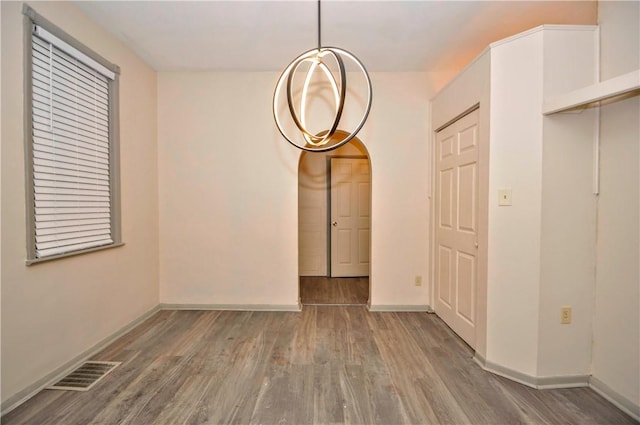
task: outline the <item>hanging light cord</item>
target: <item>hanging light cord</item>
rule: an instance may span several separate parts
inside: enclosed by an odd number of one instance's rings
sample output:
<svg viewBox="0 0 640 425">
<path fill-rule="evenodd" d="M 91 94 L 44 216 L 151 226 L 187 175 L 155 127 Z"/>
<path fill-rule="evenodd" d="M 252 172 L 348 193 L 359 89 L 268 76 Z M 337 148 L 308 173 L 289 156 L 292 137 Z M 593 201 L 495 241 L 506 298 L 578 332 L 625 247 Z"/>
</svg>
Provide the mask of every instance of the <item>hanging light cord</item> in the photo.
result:
<svg viewBox="0 0 640 425">
<path fill-rule="evenodd" d="M 318 12 L 318 50 L 319 52 L 322 46 L 321 45 L 321 0 L 318 0 L 317 5 L 318 3 L 318 8 L 317 6 Z"/>
</svg>

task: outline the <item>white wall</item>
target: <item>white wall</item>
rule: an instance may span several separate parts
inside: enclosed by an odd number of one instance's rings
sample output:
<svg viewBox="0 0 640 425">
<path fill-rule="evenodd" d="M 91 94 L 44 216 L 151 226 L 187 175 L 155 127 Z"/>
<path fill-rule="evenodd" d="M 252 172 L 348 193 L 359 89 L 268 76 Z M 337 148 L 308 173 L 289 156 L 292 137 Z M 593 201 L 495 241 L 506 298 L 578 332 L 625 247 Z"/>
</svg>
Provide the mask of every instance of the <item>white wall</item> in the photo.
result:
<svg viewBox="0 0 640 425">
<path fill-rule="evenodd" d="M 541 377 L 578 376 L 584 377 L 590 374 L 594 285 L 596 218 L 596 197 L 593 193 L 593 148 L 596 114 L 592 108 L 578 113 L 555 114 L 543 117 L 542 158 L 542 200 L 540 260 L 538 361 L 536 376 Z M 596 61 L 597 31 L 592 27 L 584 26 L 560 30 L 549 29 L 544 32 L 543 49 L 543 75 L 542 90 L 544 96 L 552 96 L 596 83 Z M 560 311 L 563 306 L 572 306 L 572 323 L 568 325 L 560 324 Z"/>
<path fill-rule="evenodd" d="M 598 203 L 596 294 L 594 324 L 593 363 L 592 370 L 597 386 L 611 389 L 621 397 L 621 401 L 640 418 L 640 327 L 640 282 L 639 261 L 640 249 L 639 222 L 640 150 L 639 146 L 640 134 L 640 97 L 636 96 L 601 107 L 600 192 Z M 599 23 L 601 27 L 601 79 L 605 80 L 640 68 L 640 2 L 599 2 Z"/>
<path fill-rule="evenodd" d="M 271 112 L 271 100 L 279 73 L 176 73 L 159 73 L 158 84 L 160 223 L 160 289 L 162 303 L 266 305 L 297 309 L 298 285 L 298 220 L 297 181 L 299 151 L 288 144 L 277 132 Z M 371 281 L 373 305 L 428 305 L 428 286 L 414 287 L 414 275 L 427 276 L 427 176 L 428 98 L 434 93 L 426 73 L 372 73 L 373 105 L 368 122 L 359 134 L 370 155 L 372 167 L 372 255 Z"/>
<path fill-rule="evenodd" d="M 537 376 L 586 376 L 590 374 L 591 357 L 595 256 L 596 197 L 593 193 L 593 137 L 595 112 L 591 110 L 578 114 L 558 114 L 544 118 L 541 238 L 541 268 L 539 290 L 539 332 Z M 560 311 L 563 306 L 572 307 L 572 324 L 560 324 Z"/>
<path fill-rule="evenodd" d="M 20 2 L 2 2 L 2 123 L 2 236 L 1 280 L 2 284 L 2 401 L 5 406 L 19 399 L 30 386 L 157 305 L 158 301 L 158 234 L 156 148 L 156 74 L 129 50 L 88 19 L 72 2 L 31 2 L 31 7 L 122 69 L 120 81 L 120 128 L 122 203 L 122 236 L 126 246 L 25 267 L 25 202 L 23 111 L 23 17 Z"/>
<path fill-rule="evenodd" d="M 593 83 L 595 75 L 595 29 L 588 27 L 551 27 L 491 45 L 491 77 L 488 288 L 487 319 L 487 360 L 504 368 L 536 378 L 581 376 L 585 384 L 591 359 L 590 353 L 595 231 L 595 201 L 592 191 L 592 153 L 594 114 L 591 110 L 578 115 L 542 117 L 541 108 L 543 97 Z M 560 325 L 560 306 L 573 306 L 574 317 L 572 325 Z M 498 195 L 500 188 L 512 189 L 512 206 L 498 206 Z"/>
<path fill-rule="evenodd" d="M 487 316 L 487 359 L 502 366 L 530 375 L 536 375 L 538 346 L 541 216 L 542 152 L 542 118 L 540 111 L 542 100 L 542 32 L 537 32 L 494 46 L 491 50 L 491 78 L 489 210 Z M 502 188 L 511 188 L 513 206 L 498 207 L 498 190 Z"/>
</svg>

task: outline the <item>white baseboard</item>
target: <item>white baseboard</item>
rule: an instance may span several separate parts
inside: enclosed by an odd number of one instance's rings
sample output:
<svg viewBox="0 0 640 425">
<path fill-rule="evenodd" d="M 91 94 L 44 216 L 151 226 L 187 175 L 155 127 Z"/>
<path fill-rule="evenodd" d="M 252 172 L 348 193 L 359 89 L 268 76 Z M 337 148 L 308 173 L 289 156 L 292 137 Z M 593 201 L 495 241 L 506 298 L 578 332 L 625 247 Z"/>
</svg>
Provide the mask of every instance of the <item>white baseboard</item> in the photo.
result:
<svg viewBox="0 0 640 425">
<path fill-rule="evenodd" d="M 544 376 L 540 377 L 531 376 L 505 367 L 486 360 L 480 354 L 476 353 L 474 359 L 484 370 L 536 389 L 572 388 L 581 387 L 589 387 L 635 420 L 640 422 L 640 406 L 622 395 L 597 378 L 591 375 Z"/>
<path fill-rule="evenodd" d="M 183 304 L 177 303 L 179 304 L 162 303 L 158 307 L 163 310 L 216 310 L 239 311 L 264 311 L 297 312 L 301 311 L 301 306 L 298 304 L 286 304 L 282 305 L 272 304 Z"/>
<path fill-rule="evenodd" d="M 433 311 L 429 305 L 387 305 L 373 304 L 369 306 L 369 311 L 374 312 L 429 312 Z"/>
<path fill-rule="evenodd" d="M 119 329 L 82 353 L 37 381 L 10 397 L 0 405 L 0 412 L 3 415 L 8 413 L 35 395 L 42 390 L 56 382 L 74 370 L 87 360 L 105 348 L 110 344 L 149 318 L 160 310 L 160 306 L 156 306 L 145 313 L 128 324 Z"/>
<path fill-rule="evenodd" d="M 526 374 L 503 366 L 486 360 L 476 352 L 474 359 L 483 369 L 487 371 L 535 389 L 573 388 L 589 386 L 590 375 L 571 375 L 543 376 L 539 377 Z"/>
<path fill-rule="evenodd" d="M 558 375 L 556 376 L 544 376 L 536 378 L 536 388 L 540 389 L 573 388 L 587 387 L 589 384 L 590 375 Z"/>
<path fill-rule="evenodd" d="M 633 402 L 612 389 L 606 384 L 592 375 L 589 381 L 589 386 L 596 392 L 620 409 L 632 417 L 636 421 L 640 422 L 640 405 Z"/>
</svg>

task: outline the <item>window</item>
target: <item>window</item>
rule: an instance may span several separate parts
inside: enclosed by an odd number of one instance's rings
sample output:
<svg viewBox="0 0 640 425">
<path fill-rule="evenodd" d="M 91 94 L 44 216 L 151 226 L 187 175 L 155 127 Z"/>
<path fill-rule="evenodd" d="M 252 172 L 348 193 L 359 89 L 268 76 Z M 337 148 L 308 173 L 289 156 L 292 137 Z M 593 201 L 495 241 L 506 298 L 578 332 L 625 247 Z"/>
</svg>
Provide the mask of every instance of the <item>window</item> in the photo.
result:
<svg viewBox="0 0 640 425">
<path fill-rule="evenodd" d="M 101 58 L 25 5 L 24 13 L 27 17 L 26 88 L 25 122 L 27 177 L 27 229 L 28 235 L 27 264 L 120 245 L 119 217 L 117 95 L 118 67 Z"/>
</svg>

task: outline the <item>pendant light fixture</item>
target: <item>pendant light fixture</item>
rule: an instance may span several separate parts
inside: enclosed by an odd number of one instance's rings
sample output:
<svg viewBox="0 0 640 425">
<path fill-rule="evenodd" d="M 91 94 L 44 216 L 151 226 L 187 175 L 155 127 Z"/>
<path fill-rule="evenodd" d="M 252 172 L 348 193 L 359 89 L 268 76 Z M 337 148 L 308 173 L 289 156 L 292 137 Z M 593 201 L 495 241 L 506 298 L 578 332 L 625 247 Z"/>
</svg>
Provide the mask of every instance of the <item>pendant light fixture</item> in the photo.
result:
<svg viewBox="0 0 640 425">
<path fill-rule="evenodd" d="M 321 43 L 321 5 L 319 0 L 317 4 L 318 18 L 318 47 L 303 53 L 297 57 L 285 68 L 276 85 L 273 100 L 273 112 L 276 125 L 283 137 L 294 146 L 305 151 L 320 152 L 336 149 L 353 139 L 363 126 L 368 116 L 372 101 L 372 88 L 369 76 L 363 64 L 352 54 L 346 50 L 334 47 L 323 47 Z M 345 102 L 347 94 L 347 74 L 344 63 L 355 64 L 355 68 L 364 76 L 367 89 L 366 105 L 364 106 L 361 118 L 352 131 L 349 132 L 340 128 L 344 115 Z M 329 112 L 334 116 L 328 119 L 322 131 L 315 133 L 308 129 L 309 96 L 322 99 L 324 103 L 333 101 L 335 107 Z M 326 83 L 321 87 L 325 93 L 310 95 L 311 86 L 315 73 L 326 79 Z M 294 86 L 303 80 L 296 76 L 306 71 L 302 86 Z"/>
</svg>

